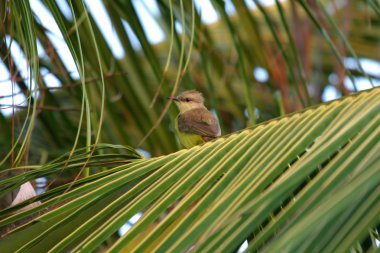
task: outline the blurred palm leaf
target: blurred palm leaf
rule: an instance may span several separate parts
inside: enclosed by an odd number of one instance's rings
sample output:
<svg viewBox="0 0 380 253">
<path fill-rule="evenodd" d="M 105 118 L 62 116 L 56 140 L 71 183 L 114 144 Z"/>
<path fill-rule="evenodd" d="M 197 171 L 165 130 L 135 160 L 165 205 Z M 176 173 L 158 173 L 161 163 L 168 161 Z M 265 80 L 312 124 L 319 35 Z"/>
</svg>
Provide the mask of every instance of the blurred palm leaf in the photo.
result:
<svg viewBox="0 0 380 253">
<path fill-rule="evenodd" d="M 181 35 L 174 30 L 170 14 L 170 4 L 166 1 L 157 1 L 158 11 L 155 17 L 166 39 L 161 43 L 153 46 L 149 41 L 148 34 L 136 9 L 137 2 L 123 1 L 104 1 L 105 9 L 125 55 L 121 58 L 116 57 L 97 23 L 93 19 L 94 12 L 86 14 L 86 6 L 80 1 L 72 1 L 72 17 L 68 16 L 53 0 L 42 1 L 57 23 L 78 67 L 82 80 L 78 80 L 64 63 L 65 59 L 55 41 L 57 36 L 46 27 L 37 14 L 31 15 L 29 21 L 21 18 L 28 11 L 33 14 L 28 3 L 19 8 L 11 1 L 2 2 L 2 14 L 10 10 L 4 20 L 2 32 L 2 57 L 9 70 L 17 78 L 15 83 L 27 97 L 32 93 L 27 80 L 17 72 L 18 67 L 4 40 L 13 39 L 13 44 L 19 44 L 29 62 L 37 57 L 32 47 L 33 35 L 41 44 L 43 49 L 39 63 L 41 71 L 32 66 L 37 72 L 35 78 L 40 93 L 36 112 L 32 118 L 36 117 L 37 131 L 32 139 L 35 149 L 31 150 L 30 157 L 36 159 L 40 156 L 40 151 L 49 149 L 49 153 L 59 153 L 71 147 L 75 140 L 83 97 L 83 87 L 87 87 L 85 96 L 89 114 L 85 114 L 78 141 L 80 146 L 87 145 L 91 134 L 95 137 L 99 124 L 101 108 L 103 78 L 106 91 L 103 128 L 101 134 L 101 141 L 136 146 L 158 119 L 174 83 L 180 63 L 178 59 L 182 47 L 189 48 L 188 42 L 182 41 Z M 182 75 L 181 90 L 195 88 L 205 92 L 220 118 L 224 132 L 236 131 L 253 121 L 262 121 L 278 116 L 280 111 L 291 112 L 302 108 L 302 104 L 320 103 L 325 86 L 331 82 L 328 76 L 337 75 L 336 88 L 344 94 L 348 94 L 348 87 L 344 85 L 345 73 L 356 78 L 366 75 L 357 68 L 349 69 L 337 64 L 349 56 L 357 60 L 364 57 L 378 61 L 378 37 L 374 35 L 379 28 L 376 9 L 362 1 L 347 3 L 296 4 L 292 1 L 251 11 L 244 1 L 232 1 L 238 15 L 226 15 L 226 6 L 220 1 L 215 1 L 215 10 L 221 14 L 220 22 L 206 26 L 200 21 L 200 12 L 195 13 L 195 35 L 189 70 Z M 177 149 L 169 117 L 165 117 L 143 144 L 143 148 L 156 155 L 172 152 Z M 163 66 L 167 59 L 171 32 L 174 36 L 174 45 L 170 68 L 163 74 Z M 269 74 L 269 81 L 256 81 L 253 71 L 262 66 Z M 190 34 L 192 26 L 190 3 L 185 3 L 186 34 Z M 44 78 L 47 70 L 61 82 L 61 87 L 51 88 Z M 182 19 L 179 2 L 173 1 L 174 22 L 180 23 Z M 164 80 L 157 100 L 153 108 L 149 107 L 162 79 Z M 20 124 L 16 122 L 14 129 L 15 135 L 19 134 Z M 24 26 L 35 31 L 35 35 L 26 33 Z M 174 120 L 175 114 L 174 108 L 170 108 L 170 118 Z M 83 126 L 90 118 L 93 124 Z M 329 45 L 336 49 L 335 54 L 329 49 Z M 324 42 L 327 34 L 331 44 Z M 140 45 L 135 44 L 134 33 Z M 243 114 L 246 109 L 249 119 Z M 379 76 L 371 76 L 378 81 Z M 125 29 L 127 23 L 131 30 Z M 25 117 L 20 113 L 21 120 Z"/>
<path fill-rule="evenodd" d="M 235 251 L 247 239 L 251 251 L 297 251 L 374 250 L 378 235 L 379 157 L 379 88 L 269 121 L 267 120 L 320 103 L 327 87 L 347 96 L 364 82 L 375 86 L 379 84 L 379 75 L 360 65 L 365 60 L 378 64 L 380 59 L 379 51 L 380 7 L 376 1 L 278 1 L 272 6 L 262 6 L 263 1 L 254 1 L 258 8 L 253 9 L 244 0 L 224 1 L 210 1 L 219 18 L 218 22 L 206 26 L 200 17 L 206 15 L 198 8 L 194 13 L 191 1 L 156 1 L 157 10 L 151 9 L 158 26 L 165 36 L 159 44 L 151 43 L 150 33 L 141 14 L 142 1 L 101 1 L 123 52 L 120 56 L 115 52 L 116 44 L 110 44 L 98 17 L 82 0 L 65 1 L 43 0 L 39 9 L 35 9 L 36 1 L 1 1 L 0 47 L 2 59 L 14 85 L 25 98 L 26 103 L 2 105 L 17 109 L 10 117 L 0 112 L 0 154 L 3 173 L 25 170 L 27 172 L 0 181 L 1 197 L 27 182 L 42 177 L 49 181 L 49 191 L 15 207 L 0 211 L 0 225 L 13 232 L 0 240 L 1 248 L 10 252 L 19 249 L 30 251 L 94 250 L 112 246 L 111 251 L 154 250 Z M 193 149 L 172 153 L 179 148 L 171 126 L 177 111 L 169 106 L 168 117 L 162 117 L 168 102 L 165 97 L 178 88 L 175 84 L 180 84 L 179 90 L 197 89 L 205 93 L 210 108 L 218 115 L 224 134 L 234 132 L 260 122 L 254 127 Z M 137 212 L 145 215 L 120 239 L 115 232 Z M 19 214 L 12 213 L 36 200 L 43 201 L 41 206 Z M 133 149 L 118 144 L 142 148 L 155 157 L 147 161 Z M 59 28 L 53 28 L 38 11 L 46 11 Z M 18 46 L 27 61 L 22 67 L 14 50 Z M 31 216 L 43 214 L 39 218 L 13 230 Z M 68 56 L 74 60 L 74 69 L 66 64 Z M 256 71 L 267 73 L 269 78 L 260 79 Z M 18 95 L 13 93 L 0 98 L 15 99 Z M 141 140 L 157 125 L 140 146 Z M 60 84 L 52 88 L 52 78 Z M 61 7 L 66 3 L 69 13 Z M 66 55 L 61 52 L 67 46 Z"/>
</svg>

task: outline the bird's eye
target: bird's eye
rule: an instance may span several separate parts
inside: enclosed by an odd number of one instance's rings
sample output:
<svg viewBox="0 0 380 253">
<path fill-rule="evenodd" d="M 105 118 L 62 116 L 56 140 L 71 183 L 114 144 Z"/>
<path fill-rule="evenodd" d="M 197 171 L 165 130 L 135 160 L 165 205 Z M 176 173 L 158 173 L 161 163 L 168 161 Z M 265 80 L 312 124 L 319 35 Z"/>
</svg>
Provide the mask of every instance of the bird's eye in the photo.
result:
<svg viewBox="0 0 380 253">
<path fill-rule="evenodd" d="M 185 98 L 186 103 L 187 102 L 190 102 L 192 100 L 189 98 Z"/>
</svg>

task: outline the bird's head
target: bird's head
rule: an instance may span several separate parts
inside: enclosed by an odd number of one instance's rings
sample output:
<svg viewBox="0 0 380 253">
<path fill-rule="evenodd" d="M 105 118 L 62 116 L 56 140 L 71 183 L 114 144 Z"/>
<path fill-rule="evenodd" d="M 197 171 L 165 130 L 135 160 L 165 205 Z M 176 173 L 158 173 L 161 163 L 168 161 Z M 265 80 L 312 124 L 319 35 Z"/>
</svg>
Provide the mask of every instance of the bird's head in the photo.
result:
<svg viewBox="0 0 380 253">
<path fill-rule="evenodd" d="M 172 99 L 180 110 L 180 113 L 182 113 L 189 110 L 199 108 L 203 108 L 204 106 L 204 99 L 202 93 L 199 92 L 195 90 L 189 90 L 191 91 L 186 91 L 175 97 L 168 97 L 168 99 Z"/>
</svg>

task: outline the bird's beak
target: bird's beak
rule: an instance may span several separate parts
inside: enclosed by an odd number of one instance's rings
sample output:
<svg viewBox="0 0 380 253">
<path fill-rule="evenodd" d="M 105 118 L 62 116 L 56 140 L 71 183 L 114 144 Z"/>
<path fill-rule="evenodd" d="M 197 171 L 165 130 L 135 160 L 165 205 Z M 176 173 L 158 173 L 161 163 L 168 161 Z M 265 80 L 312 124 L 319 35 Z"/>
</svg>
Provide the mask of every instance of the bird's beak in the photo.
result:
<svg viewBox="0 0 380 253">
<path fill-rule="evenodd" d="M 170 96 L 166 98 L 169 99 L 176 101 L 180 101 L 179 100 L 177 97 L 173 96 Z"/>
</svg>

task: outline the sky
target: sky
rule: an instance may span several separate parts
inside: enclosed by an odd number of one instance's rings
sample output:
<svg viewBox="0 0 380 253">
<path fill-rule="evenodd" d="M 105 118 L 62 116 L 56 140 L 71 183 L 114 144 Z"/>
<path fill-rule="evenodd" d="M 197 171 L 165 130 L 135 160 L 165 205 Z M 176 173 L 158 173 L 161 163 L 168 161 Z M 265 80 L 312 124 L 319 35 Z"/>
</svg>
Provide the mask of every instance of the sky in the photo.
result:
<svg viewBox="0 0 380 253">
<path fill-rule="evenodd" d="M 77 71 L 69 50 L 64 42 L 62 35 L 52 16 L 39 0 L 29 0 L 33 11 L 37 15 L 41 22 L 49 31 L 48 36 L 53 42 L 55 48 L 74 79 L 78 79 L 79 75 Z M 85 0 L 86 5 L 98 26 L 105 37 L 112 51 L 116 58 L 122 58 L 126 55 L 117 37 L 101 0 Z M 154 19 L 154 15 L 159 13 L 155 0 L 135 0 L 133 2 L 144 28 L 147 32 L 148 40 L 152 43 L 159 43 L 165 39 L 164 33 Z M 19 93 L 20 91 L 17 86 L 13 86 L 10 80 L 10 75 L 3 62 L 0 62 L 0 110 L 5 115 L 12 115 L 12 103 L 20 105 L 25 105 L 25 97 L 21 93 L 11 97 L 13 87 L 13 93 Z M 209 0 L 195 0 L 195 6 L 201 13 L 202 21 L 206 24 L 210 24 L 217 21 L 219 18 Z M 7 44 L 11 49 L 11 53 L 15 60 L 15 64 L 21 69 L 21 74 L 23 78 L 28 78 L 29 74 L 27 70 L 26 60 L 19 46 L 14 42 L 10 45 L 10 40 L 8 36 Z M 326 88 L 323 95 L 323 101 L 329 101 L 340 97 L 341 95 L 336 86 L 338 80 L 335 74 L 331 74 L 329 78 L 329 83 Z M 380 63 L 369 59 L 360 59 L 360 62 L 367 73 L 380 77 Z M 49 87 L 58 87 L 62 84 L 54 75 L 49 73 L 47 69 L 41 69 L 42 74 L 45 81 Z M 258 82 L 264 82 L 268 80 L 268 72 L 263 68 L 257 66 L 252 73 Z M 70 9 L 66 1 L 57 0 L 59 7 L 67 18 L 72 19 Z M 361 90 L 372 88 L 370 84 L 366 78 L 356 78 L 357 88 Z M 132 38 L 133 47 L 137 48 L 141 47 L 137 39 L 134 35 L 128 24 L 124 21 L 124 26 L 128 33 Z M 359 69 L 354 58 L 346 58 L 345 61 L 346 66 L 352 69 Z M 227 12 L 232 15 L 235 11 L 233 5 L 227 0 L 226 5 Z M 41 45 L 37 41 L 39 57 L 43 57 L 46 55 Z M 353 90 L 353 86 L 350 78 L 345 78 L 345 84 L 348 89 Z M 246 0 L 250 8 L 255 8 L 253 1 Z M 262 1 L 267 5 L 273 4 L 274 0 Z M 181 30 L 180 24 L 176 24 L 176 29 Z M 380 82 L 376 82 L 374 86 L 380 86 Z"/>
</svg>

